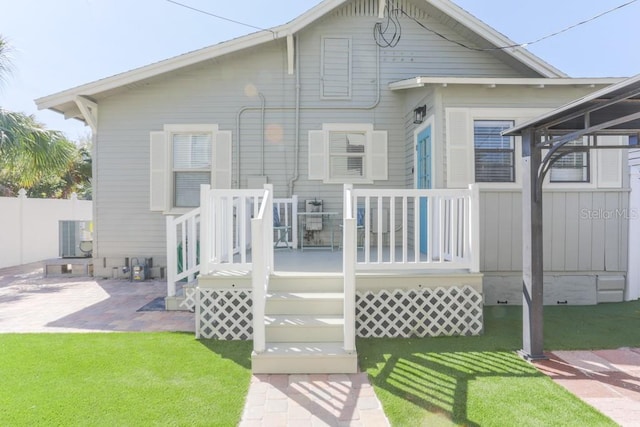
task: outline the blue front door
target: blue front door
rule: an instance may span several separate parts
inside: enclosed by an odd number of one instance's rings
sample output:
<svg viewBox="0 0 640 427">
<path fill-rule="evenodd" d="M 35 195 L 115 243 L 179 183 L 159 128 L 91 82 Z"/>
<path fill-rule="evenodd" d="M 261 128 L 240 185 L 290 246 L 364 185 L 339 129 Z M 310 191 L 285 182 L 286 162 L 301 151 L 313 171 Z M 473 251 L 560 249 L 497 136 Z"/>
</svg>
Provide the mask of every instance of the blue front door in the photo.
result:
<svg viewBox="0 0 640 427">
<path fill-rule="evenodd" d="M 417 172 L 416 187 L 419 189 L 432 189 L 431 164 L 432 164 L 431 131 L 431 126 L 428 126 L 418 134 L 416 147 L 417 165 Z M 420 198 L 420 249 L 422 253 L 427 253 L 428 243 L 428 202 L 427 198 Z"/>
</svg>

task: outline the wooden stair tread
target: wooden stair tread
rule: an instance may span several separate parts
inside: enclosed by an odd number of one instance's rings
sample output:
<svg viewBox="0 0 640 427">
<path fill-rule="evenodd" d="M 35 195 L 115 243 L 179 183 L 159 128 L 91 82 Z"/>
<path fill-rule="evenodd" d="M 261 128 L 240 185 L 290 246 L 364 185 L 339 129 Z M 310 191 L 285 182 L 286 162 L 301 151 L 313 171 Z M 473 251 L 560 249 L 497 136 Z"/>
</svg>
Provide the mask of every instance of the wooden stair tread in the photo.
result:
<svg viewBox="0 0 640 427">
<path fill-rule="evenodd" d="M 337 315 L 302 315 L 298 314 L 278 315 L 268 315 L 265 316 L 265 322 L 266 326 L 284 326 L 288 327 L 293 326 L 340 326 L 344 325 L 344 320 L 343 316 Z"/>
</svg>

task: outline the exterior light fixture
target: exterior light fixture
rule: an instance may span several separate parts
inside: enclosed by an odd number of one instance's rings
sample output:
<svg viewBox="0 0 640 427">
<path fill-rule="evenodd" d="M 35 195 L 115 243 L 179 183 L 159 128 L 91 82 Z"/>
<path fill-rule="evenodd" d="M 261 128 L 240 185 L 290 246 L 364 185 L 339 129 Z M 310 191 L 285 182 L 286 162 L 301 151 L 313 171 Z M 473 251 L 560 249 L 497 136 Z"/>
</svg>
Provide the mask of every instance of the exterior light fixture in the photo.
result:
<svg viewBox="0 0 640 427">
<path fill-rule="evenodd" d="M 425 105 L 415 108 L 414 111 L 414 119 L 413 123 L 416 124 L 420 124 L 424 121 L 426 114 L 426 105 Z"/>
</svg>

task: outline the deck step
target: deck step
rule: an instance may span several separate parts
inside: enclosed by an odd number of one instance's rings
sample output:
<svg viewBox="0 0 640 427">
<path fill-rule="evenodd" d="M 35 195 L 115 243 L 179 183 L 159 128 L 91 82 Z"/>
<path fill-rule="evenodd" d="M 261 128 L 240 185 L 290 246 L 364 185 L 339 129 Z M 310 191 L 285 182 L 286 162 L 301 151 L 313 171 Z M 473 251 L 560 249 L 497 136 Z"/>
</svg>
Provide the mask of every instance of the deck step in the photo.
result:
<svg viewBox="0 0 640 427">
<path fill-rule="evenodd" d="M 314 316 L 306 315 L 268 315 L 265 317 L 266 335 L 266 340 L 273 343 L 294 342 L 342 342 L 344 335 L 344 320 L 342 316 L 338 316 L 318 315 Z"/>
<path fill-rule="evenodd" d="M 317 292 L 272 292 L 267 295 L 267 298 L 265 310 L 266 314 L 279 315 L 302 315 L 307 314 L 312 315 L 316 314 L 327 315 L 339 315 L 343 314 L 344 297 L 342 293 L 332 292 L 323 293 Z"/>
<path fill-rule="evenodd" d="M 344 284 L 344 276 L 340 273 L 328 273 L 320 275 L 316 273 L 297 273 L 277 272 L 270 277 L 269 289 L 274 291 L 307 292 L 342 292 Z"/>
<path fill-rule="evenodd" d="M 252 373 L 257 374 L 302 374 L 325 373 L 357 373 L 357 352 L 349 353 L 344 350 L 342 342 L 299 342 L 279 343 L 267 342 L 265 352 L 252 354 Z"/>
</svg>

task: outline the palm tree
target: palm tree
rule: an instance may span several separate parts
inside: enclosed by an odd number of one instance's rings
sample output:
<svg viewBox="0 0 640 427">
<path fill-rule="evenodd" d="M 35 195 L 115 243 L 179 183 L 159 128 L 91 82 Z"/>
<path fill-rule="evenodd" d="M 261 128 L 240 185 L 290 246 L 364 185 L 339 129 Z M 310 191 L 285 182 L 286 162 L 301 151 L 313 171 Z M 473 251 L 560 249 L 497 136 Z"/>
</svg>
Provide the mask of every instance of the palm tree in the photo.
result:
<svg viewBox="0 0 640 427">
<path fill-rule="evenodd" d="M 68 141 L 61 132 L 48 130 L 33 117 L 22 113 L 8 111 L 0 108 L 0 180 L 12 177 L 12 187 L 16 186 L 26 188 L 30 188 L 47 175 L 56 175 L 64 173 L 72 160 L 76 148 L 74 144 Z"/>
<path fill-rule="evenodd" d="M 11 63 L 10 56 L 11 48 L 5 37 L 0 34 L 0 84 L 4 83 L 6 76 L 11 72 Z"/>
<path fill-rule="evenodd" d="M 14 185 L 28 188 L 32 186 L 46 175 L 63 172 L 72 159 L 75 147 L 61 132 L 48 130 L 41 124 L 37 122 L 34 116 L 6 110 L 0 107 L 0 185 L 5 188 L 11 187 L 4 180 L 11 176 Z M 0 34 L 0 83 L 4 81 L 5 77 L 11 68 L 9 57 L 10 46 L 4 37 Z"/>
</svg>

